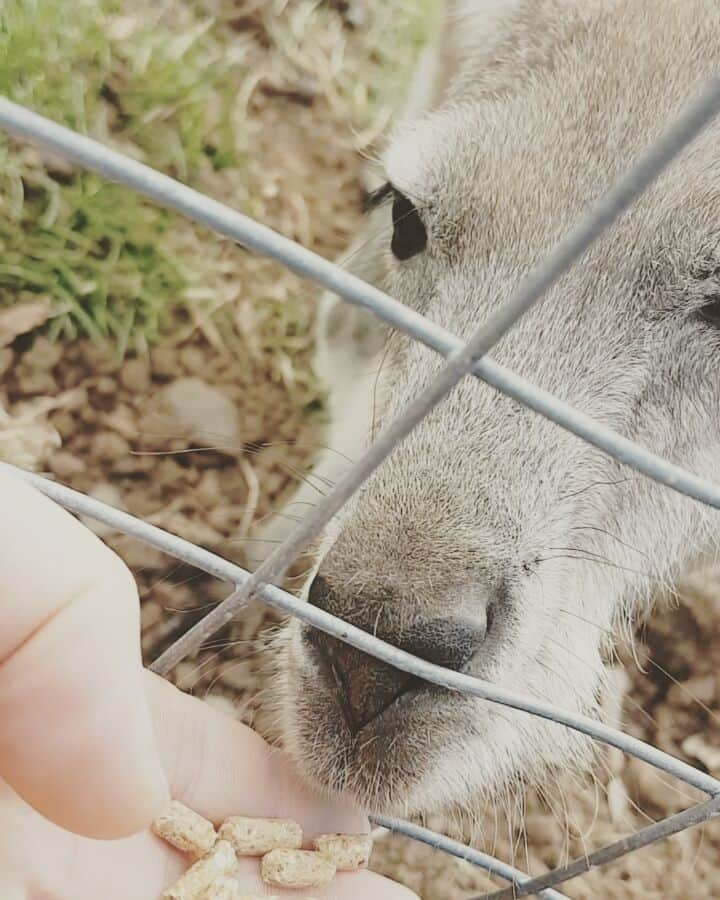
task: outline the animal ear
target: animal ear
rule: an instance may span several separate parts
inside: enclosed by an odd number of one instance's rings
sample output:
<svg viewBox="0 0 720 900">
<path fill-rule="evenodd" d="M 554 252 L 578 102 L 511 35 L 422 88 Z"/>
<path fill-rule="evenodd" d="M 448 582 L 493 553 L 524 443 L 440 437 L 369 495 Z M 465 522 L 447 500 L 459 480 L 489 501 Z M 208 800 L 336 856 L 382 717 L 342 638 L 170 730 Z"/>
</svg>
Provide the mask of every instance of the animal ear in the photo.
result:
<svg viewBox="0 0 720 900">
<path fill-rule="evenodd" d="M 439 26 L 420 54 L 404 105 L 398 117 L 398 122 L 410 122 L 418 115 L 436 106 L 447 96 L 461 69 L 463 59 L 469 54 L 476 55 L 479 47 L 490 53 L 502 31 L 503 21 L 528 0 L 445 0 L 441 5 L 442 17 Z"/>
</svg>

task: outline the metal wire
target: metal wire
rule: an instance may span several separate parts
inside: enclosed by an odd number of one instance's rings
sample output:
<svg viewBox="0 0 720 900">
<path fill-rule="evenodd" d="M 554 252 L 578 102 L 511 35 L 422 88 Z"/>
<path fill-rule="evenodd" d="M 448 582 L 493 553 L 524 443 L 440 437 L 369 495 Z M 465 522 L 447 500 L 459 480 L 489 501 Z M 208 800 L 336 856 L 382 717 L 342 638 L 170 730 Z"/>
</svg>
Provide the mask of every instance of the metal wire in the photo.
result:
<svg viewBox="0 0 720 900">
<path fill-rule="evenodd" d="M 712 796 L 720 796 L 719 780 L 648 744 L 587 716 L 555 707 L 536 698 L 505 689 L 497 685 L 430 663 L 389 644 L 317 607 L 302 601 L 274 585 L 265 584 L 258 589 L 258 597 L 278 611 L 291 615 L 393 666 L 446 689 L 468 694 L 538 716 L 573 729 L 636 757 Z M 46 478 L 0 462 L 0 468 L 13 472 L 71 511 L 90 517 L 159 549 L 170 555 L 236 586 L 232 596 L 253 577 L 240 566 L 129 514 Z"/>
<path fill-rule="evenodd" d="M 332 488 L 308 513 L 285 540 L 273 550 L 262 564 L 239 590 L 185 633 L 156 663 L 162 669 L 173 664 L 231 621 L 239 609 L 257 590 L 260 585 L 279 581 L 298 557 L 367 479 L 412 431 L 473 367 L 511 328 L 575 263 L 582 255 L 652 182 L 669 163 L 720 110 L 720 77 L 712 80 L 699 99 L 689 105 L 677 121 L 587 212 L 576 225 L 522 281 L 507 300 L 475 332 L 466 345 L 459 347 L 448 356 L 445 366 L 430 383 L 390 424 Z"/>
<path fill-rule="evenodd" d="M 57 503 L 74 513 L 92 518 L 223 580 L 239 582 L 250 575 L 238 566 L 192 543 L 111 506 L 51 480 L 0 461 L 0 468 L 25 480 Z M 399 667 L 403 660 L 396 660 L 395 648 L 320 610 L 315 610 L 320 616 L 308 615 L 315 609 L 274 586 L 265 585 L 258 592 L 259 597 L 271 606 L 283 612 L 296 615 L 318 628 L 350 642 L 386 661 L 395 660 Z M 409 822 L 380 816 L 370 818 L 375 823 L 468 861 L 481 868 L 519 884 L 528 882 L 530 877 L 500 860 Z M 546 900 L 568 900 L 558 891 L 541 889 L 538 895 Z M 711 780 L 706 787 L 720 797 L 720 783 Z M 413 664 L 423 662 L 397 650 Z M 667 763 L 672 769 L 678 761 L 668 756 Z M 645 745 L 653 755 L 662 752 Z M 436 666 L 429 666 L 442 674 L 446 671 Z M 628 738 L 618 731 L 619 740 L 624 741 Z M 690 776 L 695 772 L 691 767 L 686 767 Z M 493 685 L 488 685 L 489 692 L 494 693 Z"/>
<path fill-rule="evenodd" d="M 534 880 L 505 863 L 459 842 L 438 834 L 414 823 L 406 822 L 385 816 L 370 816 L 372 822 L 389 830 L 403 835 L 464 860 L 484 869 L 491 874 L 499 876 L 513 883 L 511 891 L 528 885 Z M 566 896 L 551 889 L 535 889 L 535 893 L 544 900 L 559 900 Z"/>
<path fill-rule="evenodd" d="M 580 857 L 562 868 L 558 868 L 538 877 L 522 882 L 516 880 L 512 887 L 491 894 L 473 898 L 470 900 L 511 900 L 532 894 L 539 894 L 546 887 L 566 881 L 600 866 L 616 860 L 630 852 L 720 816 L 720 796 L 710 800 L 697 804 L 682 812 L 675 814 L 642 829 L 629 836 L 604 847 L 590 854 Z"/>
<path fill-rule="evenodd" d="M 428 844 L 511 881 L 514 893 L 485 896 L 523 896 L 533 892 L 548 900 L 559 900 L 565 895 L 546 889 L 597 865 L 617 858 L 663 837 L 715 817 L 720 809 L 720 781 L 651 746 L 593 720 L 501 689 L 494 685 L 444 669 L 414 657 L 271 585 L 263 585 L 257 595 L 272 607 L 290 614 L 395 666 L 444 687 L 462 691 L 567 725 L 626 752 L 711 795 L 711 800 L 635 833 L 627 838 L 537 879 L 532 879 L 503 862 L 415 824 L 383 816 L 371 817 L 374 823 Z M 0 462 L 0 467 L 17 475 L 69 510 L 93 518 L 210 574 L 238 585 L 251 576 L 239 566 L 168 532 L 95 499 L 38 475 Z"/>
<path fill-rule="evenodd" d="M 264 255 L 272 257 L 300 275 L 310 278 L 341 295 L 345 300 L 368 310 L 382 320 L 447 357 L 464 346 L 458 337 L 360 279 L 240 213 L 180 183 L 85 136 L 77 134 L 0 96 L 0 127 L 15 136 L 28 139 L 82 166 L 123 184 L 156 201 Z M 720 508 L 720 487 L 674 465 L 625 438 L 485 357 L 473 365 L 472 374 L 597 447 L 620 462 L 671 488 L 713 507 Z M 697 118 L 707 113 L 708 119 L 717 112 L 716 84 L 714 80 L 687 111 L 693 130 L 698 126 Z M 670 130 L 671 155 L 680 151 L 675 132 Z"/>
<path fill-rule="evenodd" d="M 632 166 L 531 273 L 465 345 L 454 336 L 365 283 L 244 216 L 128 158 L 0 97 L 0 126 L 16 136 L 28 138 L 84 166 L 131 187 L 165 205 L 169 206 L 265 255 L 273 256 L 297 273 L 315 280 L 439 351 L 448 362 L 431 383 L 388 428 L 318 506 L 254 574 L 181 539 L 73 491 L 29 473 L 21 475 L 68 508 L 92 516 L 234 584 L 234 592 L 156 661 L 155 668 L 164 672 L 229 621 L 255 592 L 267 603 L 427 681 L 553 721 L 621 749 L 710 794 L 711 799 L 534 880 L 503 863 L 411 824 L 376 817 L 375 821 L 466 859 L 510 880 L 513 886 L 490 897 L 522 896 L 538 891 L 547 898 L 563 896 L 547 889 L 590 868 L 720 814 L 720 782 L 665 753 L 590 718 L 417 659 L 308 604 L 304 604 L 272 585 L 369 475 L 466 374 L 473 374 L 625 463 L 673 489 L 720 509 L 720 488 L 673 465 L 607 429 L 538 388 L 483 357 L 630 205 L 720 110 L 720 78 L 712 78 L 701 95 L 687 106 L 670 129 Z"/>
</svg>

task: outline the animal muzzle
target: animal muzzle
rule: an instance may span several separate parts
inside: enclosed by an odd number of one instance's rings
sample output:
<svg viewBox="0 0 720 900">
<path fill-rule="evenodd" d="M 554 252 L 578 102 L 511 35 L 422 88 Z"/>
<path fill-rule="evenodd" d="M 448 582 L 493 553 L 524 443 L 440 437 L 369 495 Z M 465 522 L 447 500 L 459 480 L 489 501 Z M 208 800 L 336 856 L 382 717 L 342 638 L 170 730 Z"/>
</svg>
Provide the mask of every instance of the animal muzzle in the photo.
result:
<svg viewBox="0 0 720 900">
<path fill-rule="evenodd" d="M 379 716 L 400 698 L 425 684 L 421 679 L 395 668 L 324 633 L 309 628 L 304 631 L 304 642 L 310 654 L 314 656 L 322 675 L 334 690 L 350 731 L 356 734 Z M 458 617 L 424 619 L 416 617 L 390 633 L 378 629 L 372 620 L 362 624 L 354 614 L 352 623 L 402 649 L 427 661 L 457 671 L 463 670 L 481 648 L 486 636 L 486 624 L 484 616 L 477 620 Z M 322 577 L 317 577 L 310 588 L 310 603 L 334 613 L 331 593 Z M 367 618 L 378 618 L 375 607 L 369 604 L 364 608 L 371 613 Z"/>
</svg>

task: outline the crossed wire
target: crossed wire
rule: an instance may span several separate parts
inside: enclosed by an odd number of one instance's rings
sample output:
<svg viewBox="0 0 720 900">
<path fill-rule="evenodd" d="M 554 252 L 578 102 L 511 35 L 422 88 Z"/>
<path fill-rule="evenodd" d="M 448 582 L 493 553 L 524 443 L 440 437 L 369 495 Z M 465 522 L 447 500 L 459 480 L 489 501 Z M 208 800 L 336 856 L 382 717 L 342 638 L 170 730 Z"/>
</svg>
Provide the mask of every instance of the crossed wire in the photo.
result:
<svg viewBox="0 0 720 900">
<path fill-rule="evenodd" d="M 372 444 L 319 503 L 253 574 L 209 551 L 55 482 L 4 464 L 66 508 L 92 517 L 234 585 L 230 595 L 157 658 L 150 668 L 163 675 L 233 619 L 253 596 L 398 668 L 443 687 L 479 697 L 567 726 L 645 761 L 708 794 L 709 799 L 534 879 L 508 864 L 409 822 L 376 815 L 372 821 L 470 862 L 511 882 L 508 888 L 484 896 L 485 900 L 535 894 L 548 900 L 564 897 L 553 886 L 651 843 L 720 815 L 720 781 L 652 746 L 590 718 L 425 661 L 388 644 L 275 587 L 302 551 L 316 538 L 345 503 L 423 418 L 467 375 L 474 375 L 655 481 L 720 510 L 720 487 L 696 476 L 637 445 L 489 359 L 486 354 L 560 279 L 720 111 L 720 77 L 714 77 L 673 123 L 588 211 L 464 344 L 459 338 L 372 286 L 242 214 L 138 162 L 0 97 L 0 127 L 15 137 L 30 140 L 90 170 L 125 185 L 247 247 L 279 261 L 298 274 L 314 280 L 442 354 L 446 361 L 440 372 Z"/>
</svg>

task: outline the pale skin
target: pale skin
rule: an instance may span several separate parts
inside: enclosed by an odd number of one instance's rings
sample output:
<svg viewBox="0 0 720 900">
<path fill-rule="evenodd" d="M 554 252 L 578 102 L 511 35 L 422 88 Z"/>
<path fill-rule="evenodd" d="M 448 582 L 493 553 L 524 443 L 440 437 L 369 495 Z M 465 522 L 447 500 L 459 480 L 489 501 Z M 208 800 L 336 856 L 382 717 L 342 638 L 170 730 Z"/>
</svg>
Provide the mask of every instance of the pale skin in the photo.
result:
<svg viewBox="0 0 720 900">
<path fill-rule="evenodd" d="M 0 470 L 0 830 L 0 897 L 10 900 L 154 900 L 188 865 L 184 857 L 149 832 L 148 826 L 173 796 L 217 823 L 232 814 L 288 817 L 300 821 L 308 838 L 321 832 L 366 832 L 369 823 L 361 813 L 313 795 L 300 784 L 281 753 L 272 750 L 257 734 L 142 669 L 139 644 L 139 603 L 134 581 L 122 562 L 88 529 L 25 483 Z M 370 872 L 340 874 L 329 888 L 314 890 L 313 896 L 338 900 L 412 900 L 412 893 Z M 244 891 L 264 893 L 257 860 L 243 860 L 237 871 Z M 287 896 L 305 896 L 307 892 L 274 892 Z"/>
</svg>

